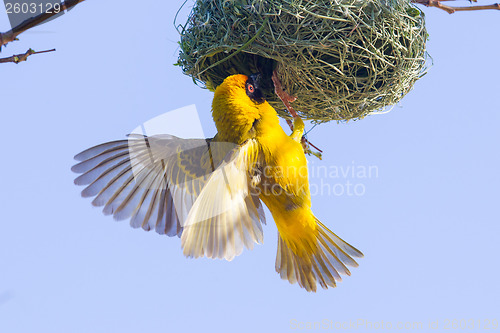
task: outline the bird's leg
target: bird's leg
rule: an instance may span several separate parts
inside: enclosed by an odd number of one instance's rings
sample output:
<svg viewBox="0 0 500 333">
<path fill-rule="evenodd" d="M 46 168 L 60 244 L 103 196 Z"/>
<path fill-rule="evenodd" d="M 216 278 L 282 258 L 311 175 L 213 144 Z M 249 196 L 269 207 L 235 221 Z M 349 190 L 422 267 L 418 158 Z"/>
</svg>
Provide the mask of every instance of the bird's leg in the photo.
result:
<svg viewBox="0 0 500 333">
<path fill-rule="evenodd" d="M 286 119 L 287 123 L 292 131 L 291 137 L 295 140 L 300 142 L 303 146 L 304 152 L 310 155 L 311 154 L 321 159 L 321 155 L 322 151 L 307 140 L 303 134 L 304 130 L 304 123 L 300 117 L 290 104 L 292 102 L 296 100 L 296 97 L 292 96 L 283 90 L 281 83 L 277 75 L 277 70 L 273 71 L 272 79 L 274 86 L 276 95 L 279 97 L 294 120 L 293 123 L 290 119 Z M 312 152 L 309 146 L 311 146 L 319 152 Z"/>
<path fill-rule="evenodd" d="M 286 92 L 283 89 L 280 81 L 277 75 L 277 70 L 273 71 L 272 79 L 274 86 L 276 95 L 279 97 L 289 112 L 292 117 L 295 118 L 299 116 L 290 104 L 290 103 L 296 100 L 296 97 L 290 95 Z"/>
<path fill-rule="evenodd" d="M 304 131 L 305 127 L 304 123 L 301 118 L 298 116 L 294 118 L 293 125 L 291 126 L 292 130 L 291 138 L 298 142 L 302 143 L 302 139 L 304 138 Z"/>
</svg>

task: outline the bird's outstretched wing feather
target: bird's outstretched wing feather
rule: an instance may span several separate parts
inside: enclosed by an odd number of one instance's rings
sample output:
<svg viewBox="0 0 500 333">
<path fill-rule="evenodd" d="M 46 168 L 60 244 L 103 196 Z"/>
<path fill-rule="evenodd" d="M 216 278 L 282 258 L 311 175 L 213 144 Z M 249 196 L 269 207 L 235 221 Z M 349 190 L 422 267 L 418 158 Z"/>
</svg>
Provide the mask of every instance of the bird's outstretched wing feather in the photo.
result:
<svg viewBox="0 0 500 333">
<path fill-rule="evenodd" d="M 250 165 L 258 157 L 258 144 L 252 139 L 240 147 L 231 143 L 200 139 L 182 139 L 168 135 L 151 136 L 131 135 L 128 140 L 113 141 L 90 148 L 75 156 L 79 163 L 72 168 L 73 172 L 82 173 L 74 182 L 78 185 L 87 185 L 81 195 L 85 197 L 95 197 L 91 204 L 102 208 L 105 215 L 113 215 L 116 220 L 129 219 L 132 227 L 174 236 L 181 236 L 185 255 L 194 257 L 205 256 L 213 258 L 224 258 L 229 260 L 241 253 L 242 245 L 252 249 L 254 242 L 262 242 L 262 231 L 260 223 L 265 221 L 263 209 L 257 194 L 248 185 Z"/>
<path fill-rule="evenodd" d="M 189 213 L 181 239 L 185 255 L 193 257 L 207 256 L 213 258 L 223 258 L 227 260 L 231 260 L 242 252 L 244 246 L 252 250 L 254 243 L 262 243 L 263 237 L 261 222 L 263 214 L 256 188 L 250 186 L 252 174 L 248 172 L 259 158 L 259 152 L 258 143 L 254 140 L 248 140 L 243 146 L 236 150 L 232 151 L 214 172 L 210 176 Z"/>
</svg>

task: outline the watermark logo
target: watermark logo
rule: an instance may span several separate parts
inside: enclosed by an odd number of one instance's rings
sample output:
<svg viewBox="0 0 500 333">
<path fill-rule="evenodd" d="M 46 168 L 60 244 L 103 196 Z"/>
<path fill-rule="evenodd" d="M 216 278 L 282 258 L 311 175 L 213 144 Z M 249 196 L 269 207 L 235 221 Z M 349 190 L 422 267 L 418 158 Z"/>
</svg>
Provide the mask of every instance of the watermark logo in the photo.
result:
<svg viewBox="0 0 500 333">
<path fill-rule="evenodd" d="M 379 169 L 377 165 L 371 164 L 360 164 L 353 161 L 349 164 L 329 165 L 321 164 L 312 159 L 308 165 L 310 181 L 310 190 L 311 196 L 335 196 L 360 197 L 365 195 L 367 191 L 367 183 L 372 180 L 379 178 Z"/>
<path fill-rule="evenodd" d="M 296 196 L 349 196 L 358 197 L 366 194 L 366 182 L 379 176 L 378 166 L 372 165 L 359 165 L 354 162 L 344 165 L 327 165 L 313 159 L 308 164 L 268 165 L 264 154 L 250 161 L 246 154 L 240 152 L 240 146 L 230 142 L 218 142 L 206 139 L 197 110 L 195 105 L 189 105 L 154 118 L 135 128 L 129 136 L 128 153 L 136 186 L 150 193 L 168 188 L 170 192 L 181 225 L 200 222 L 228 212 L 239 204 L 244 205 L 247 196 L 281 196 L 286 209 L 293 209 L 297 203 Z M 190 219 L 190 213 L 197 204 L 209 205 L 199 210 L 203 213 L 195 220 Z M 199 198 L 205 195 L 209 200 L 204 203 L 197 203 Z M 257 150 L 257 146 L 250 148 Z"/>
<path fill-rule="evenodd" d="M 304 321 L 294 318 L 289 321 L 289 329 L 297 331 L 389 331 L 420 331 L 424 332 L 437 331 L 486 331 L 497 330 L 500 326 L 498 319 L 494 318 L 484 319 L 474 318 L 449 319 L 405 321 L 377 320 L 358 319 L 354 320 L 336 320 L 326 319 L 315 321 Z"/>
<path fill-rule="evenodd" d="M 245 173 L 236 173 L 229 157 L 238 146 L 229 142 L 212 142 L 206 139 L 195 105 L 190 105 L 163 114 L 150 120 L 135 128 L 129 136 L 128 149 L 129 158 L 136 185 L 149 193 L 168 188 L 181 226 L 203 221 L 225 213 L 231 209 L 231 205 L 213 205 L 208 209 L 202 209 L 205 213 L 194 219 L 190 218 L 190 213 L 195 206 L 198 198 L 204 194 L 204 189 L 207 184 L 214 184 L 212 196 L 216 195 L 221 196 L 234 194 L 244 198 L 249 193 L 243 184 L 247 179 Z M 232 197 L 217 202 L 231 201 Z"/>
<path fill-rule="evenodd" d="M 60 16 L 66 12 L 66 7 L 63 2 L 56 0 L 4 0 L 5 9 L 9 19 L 11 27 L 12 29 L 25 21 L 31 19 L 44 17 L 44 19 L 40 19 L 40 22 L 35 25 L 43 24 Z"/>
</svg>

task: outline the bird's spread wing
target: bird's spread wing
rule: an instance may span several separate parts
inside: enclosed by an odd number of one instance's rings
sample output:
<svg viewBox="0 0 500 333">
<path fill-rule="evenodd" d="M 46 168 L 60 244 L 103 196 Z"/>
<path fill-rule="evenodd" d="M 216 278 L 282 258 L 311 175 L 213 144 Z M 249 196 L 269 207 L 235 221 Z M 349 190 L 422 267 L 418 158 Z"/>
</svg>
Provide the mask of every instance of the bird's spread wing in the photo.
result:
<svg viewBox="0 0 500 333">
<path fill-rule="evenodd" d="M 241 148 L 232 151 L 214 172 L 210 176 L 191 209 L 187 218 L 181 238 L 184 255 L 194 257 L 206 256 L 212 258 L 223 258 L 231 260 L 242 252 L 244 246 L 252 250 L 254 243 L 261 243 L 263 239 L 261 221 L 265 223 L 262 207 L 255 187 L 250 186 L 252 175 L 250 171 L 256 163 L 259 157 L 258 143 L 254 140 L 248 140 Z"/>
<path fill-rule="evenodd" d="M 74 182 L 78 185 L 87 185 L 81 195 L 85 197 L 95 197 L 92 204 L 101 207 L 106 215 L 113 215 L 116 220 L 130 219 L 131 226 L 149 231 L 153 229 L 162 234 L 182 236 L 182 244 L 186 244 L 184 253 L 189 256 L 204 256 L 230 259 L 235 255 L 241 253 L 239 249 L 241 244 L 251 248 L 253 243 L 262 241 L 262 231 L 260 222 L 264 221 L 263 210 L 260 201 L 241 181 L 242 177 L 248 177 L 248 166 L 258 154 L 258 147 L 255 141 L 249 141 L 241 147 L 234 144 L 201 139 L 182 139 L 169 135 L 149 136 L 131 135 L 128 140 L 114 141 L 90 148 L 75 156 L 79 163 L 72 168 L 73 172 L 82 173 Z M 204 227 L 208 224 L 213 227 L 201 238 L 191 238 L 200 234 L 199 227 Z M 215 251 L 208 249 L 208 244 L 216 244 Z M 232 195 L 227 198 L 227 191 Z M 230 181 L 229 186 L 224 181 Z"/>
</svg>

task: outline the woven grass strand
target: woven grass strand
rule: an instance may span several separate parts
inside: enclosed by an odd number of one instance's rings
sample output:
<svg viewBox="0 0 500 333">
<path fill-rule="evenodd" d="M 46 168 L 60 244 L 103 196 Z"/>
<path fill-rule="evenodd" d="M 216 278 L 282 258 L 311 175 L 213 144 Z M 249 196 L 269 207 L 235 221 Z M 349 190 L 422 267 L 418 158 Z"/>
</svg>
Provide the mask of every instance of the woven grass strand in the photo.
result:
<svg viewBox="0 0 500 333">
<path fill-rule="evenodd" d="M 273 69 L 277 68 L 279 77 L 285 90 L 298 98 L 292 105 L 302 117 L 319 122 L 334 120 L 343 121 L 362 118 L 370 113 L 395 104 L 409 92 L 417 80 L 425 74 L 427 54 L 425 50 L 427 35 L 423 13 L 407 0 L 197 0 L 186 23 L 182 28 L 178 63 L 184 72 L 207 88 L 213 89 L 230 75 L 239 73 L 243 74 L 262 73 L 265 79 L 266 98 L 282 117 L 289 118 L 281 102 L 273 92 L 271 78 Z"/>
</svg>

